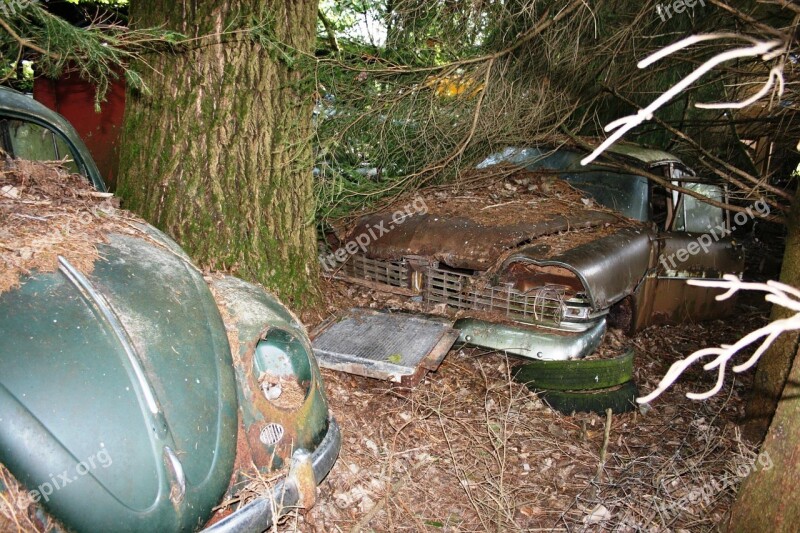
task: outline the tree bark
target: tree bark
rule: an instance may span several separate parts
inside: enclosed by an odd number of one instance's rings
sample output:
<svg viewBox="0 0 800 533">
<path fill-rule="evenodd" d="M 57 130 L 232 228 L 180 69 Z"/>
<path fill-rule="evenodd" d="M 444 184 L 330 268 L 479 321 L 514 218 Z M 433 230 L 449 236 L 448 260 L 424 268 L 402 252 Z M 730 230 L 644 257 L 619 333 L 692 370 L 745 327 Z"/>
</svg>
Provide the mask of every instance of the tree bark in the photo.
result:
<svg viewBox="0 0 800 533">
<path fill-rule="evenodd" d="M 763 428 L 769 427 L 760 452 L 775 466 L 768 468 L 754 469 L 742 484 L 730 513 L 726 529 L 730 532 L 768 531 L 775 532 L 795 532 L 800 524 L 800 507 L 797 503 L 796 487 L 800 474 L 800 361 L 797 332 L 789 332 L 782 335 L 762 357 L 757 368 L 753 392 L 747 406 L 748 423 L 747 434 L 752 437 L 763 436 Z M 798 188 L 788 223 L 788 234 L 781 274 L 781 282 L 800 288 L 800 190 Z M 772 319 L 792 316 L 792 312 L 776 306 L 773 310 Z"/>
<path fill-rule="evenodd" d="M 753 387 L 746 408 L 746 436 L 756 442 L 761 441 L 766 433 L 776 409 L 798 348 L 798 332 L 788 332 L 781 335 L 760 359 L 755 374 Z M 798 188 L 787 222 L 788 233 L 781 271 L 780 281 L 785 284 L 800 288 L 800 188 Z M 774 305 L 770 320 L 785 318 L 792 315 L 791 311 Z"/>
<path fill-rule="evenodd" d="M 766 531 L 778 533 L 796 532 L 800 523 L 800 507 L 797 503 L 797 481 L 800 476 L 800 359 L 796 354 L 792 369 L 760 453 L 774 466 L 770 468 L 755 468 L 743 482 L 730 513 L 727 528 L 727 532 L 747 532 Z"/>
<path fill-rule="evenodd" d="M 138 70 L 149 90 L 147 94 L 129 93 L 124 125 L 118 192 L 127 208 L 137 212 L 177 240 L 201 267 L 215 270 L 226 270 L 243 278 L 265 284 L 296 305 L 307 305 L 316 298 L 316 246 L 312 168 L 311 129 L 313 77 L 302 75 L 303 52 L 313 52 L 318 0 L 237 0 L 232 2 L 147 0 L 133 0 L 130 10 L 132 25 L 142 28 L 160 26 L 197 39 L 171 53 L 146 56 Z"/>
</svg>

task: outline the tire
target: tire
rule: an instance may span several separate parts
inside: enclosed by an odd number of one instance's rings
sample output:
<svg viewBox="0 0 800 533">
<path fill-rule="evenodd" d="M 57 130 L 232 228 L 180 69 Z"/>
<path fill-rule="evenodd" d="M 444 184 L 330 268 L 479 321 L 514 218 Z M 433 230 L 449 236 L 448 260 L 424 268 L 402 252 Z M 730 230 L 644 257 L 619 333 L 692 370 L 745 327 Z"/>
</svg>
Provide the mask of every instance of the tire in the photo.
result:
<svg viewBox="0 0 800 533">
<path fill-rule="evenodd" d="M 604 389 L 624 384 L 632 379 L 634 351 L 629 347 L 623 354 L 617 357 L 608 359 L 555 361 L 532 361 L 517 368 L 514 375 L 515 380 L 525 384 L 530 388 L 567 391 L 578 391 Z"/>
</svg>

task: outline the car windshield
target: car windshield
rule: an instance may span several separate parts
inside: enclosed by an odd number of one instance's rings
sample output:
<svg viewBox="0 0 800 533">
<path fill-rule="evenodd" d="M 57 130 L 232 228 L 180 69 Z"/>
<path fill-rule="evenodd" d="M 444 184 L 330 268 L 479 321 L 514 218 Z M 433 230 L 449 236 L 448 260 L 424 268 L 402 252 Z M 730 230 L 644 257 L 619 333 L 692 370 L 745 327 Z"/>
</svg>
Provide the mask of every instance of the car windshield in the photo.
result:
<svg viewBox="0 0 800 533">
<path fill-rule="evenodd" d="M 648 220 L 648 183 L 646 178 L 627 174 L 617 174 L 604 171 L 591 171 L 583 173 L 569 173 L 559 176 L 578 189 L 588 194 L 599 204 L 617 211 L 630 218 L 642 221 Z"/>
<path fill-rule="evenodd" d="M 65 168 L 71 172 L 78 173 L 79 169 L 72 154 L 65 141 L 53 131 L 37 124 L 30 122 L 13 119 L 5 120 L 9 139 L 14 155 L 21 159 L 40 161 L 52 161 L 63 160 Z"/>
<path fill-rule="evenodd" d="M 491 155 L 476 167 L 482 168 L 501 163 L 510 163 L 522 166 L 530 170 L 553 170 L 558 172 L 558 176 L 568 182 L 576 188 L 586 193 L 599 204 L 617 211 L 628 217 L 647 222 L 649 213 L 648 204 L 648 184 L 645 177 L 617 173 L 591 166 L 585 167 L 580 165 L 581 154 L 566 149 L 546 151 L 536 147 L 529 148 L 508 148 L 501 152 Z"/>
</svg>

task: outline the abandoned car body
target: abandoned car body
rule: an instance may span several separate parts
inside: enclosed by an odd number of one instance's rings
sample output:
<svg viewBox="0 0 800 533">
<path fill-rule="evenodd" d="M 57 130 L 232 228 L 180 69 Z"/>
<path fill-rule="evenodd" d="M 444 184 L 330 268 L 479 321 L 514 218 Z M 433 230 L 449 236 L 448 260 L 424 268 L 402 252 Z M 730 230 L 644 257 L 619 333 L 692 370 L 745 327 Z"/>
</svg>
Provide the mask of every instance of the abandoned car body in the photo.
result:
<svg viewBox="0 0 800 533">
<path fill-rule="evenodd" d="M 258 495 L 232 512 L 215 514 L 209 529 L 223 531 L 263 531 L 287 508 L 313 505 L 317 485 L 334 465 L 340 446 L 339 428 L 329 412 L 319 370 L 303 326 L 277 299 L 262 288 L 229 276 L 204 276 L 174 241 L 150 225 L 131 221 L 131 232 L 107 235 L 107 242 L 96 244 L 100 255 L 91 273 L 81 271 L 63 256 L 54 272 L 35 271 L 20 276 L 18 287 L 0 293 L 0 460 L 35 500 L 72 531 L 180 531 L 202 528 L 222 501 L 236 500 L 248 480 L 286 467 L 287 473 L 272 489 L 261 483 Z M 106 189 L 90 156 L 72 127 L 61 117 L 21 94 L 0 88 L 0 121 L 5 155 L 42 160 L 72 158 L 71 169 L 85 175 L 95 187 L 88 194 Z M 287 389 L 296 393 L 293 403 L 286 403 Z M 260 379 L 268 374 L 278 381 L 266 383 Z M 6 165 L 22 164 L 8 159 Z"/>
<path fill-rule="evenodd" d="M 463 342 L 535 359 L 558 360 L 586 357 L 598 348 L 609 325 L 632 332 L 651 324 L 715 318 L 728 313 L 732 302 L 715 302 L 716 290 L 686 285 L 688 278 L 721 278 L 724 273 L 742 273 L 743 253 L 728 235 L 729 223 L 722 209 L 660 187 L 642 176 L 619 173 L 598 166 L 580 168 L 580 150 L 508 149 L 485 160 L 478 169 L 500 169 L 512 164 L 529 177 L 504 182 L 507 188 L 537 190 L 529 201 L 514 199 L 464 203 L 456 197 L 455 205 L 414 215 L 400 225 L 390 226 L 390 214 L 380 213 L 362 218 L 350 234 L 350 238 L 382 224 L 392 228 L 338 267 L 335 275 L 346 280 L 380 285 L 384 290 L 422 299 L 428 311 L 444 308 L 457 318 L 455 325 Z M 697 178 L 679 159 L 660 151 L 625 145 L 615 149 L 617 155 L 674 183 L 725 202 L 724 189 Z M 545 191 L 565 187 L 584 196 L 566 207 L 554 210 Z M 714 239 L 706 233 L 715 228 Z"/>
</svg>

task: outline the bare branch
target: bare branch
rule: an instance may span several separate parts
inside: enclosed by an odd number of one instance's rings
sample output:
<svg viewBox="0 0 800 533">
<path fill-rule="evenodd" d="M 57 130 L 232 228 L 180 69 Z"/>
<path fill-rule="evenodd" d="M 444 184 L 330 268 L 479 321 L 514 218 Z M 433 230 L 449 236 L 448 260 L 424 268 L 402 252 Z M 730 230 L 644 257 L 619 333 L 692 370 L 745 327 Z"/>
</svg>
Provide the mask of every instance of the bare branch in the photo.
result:
<svg viewBox="0 0 800 533">
<path fill-rule="evenodd" d="M 27 48 L 56 60 L 60 60 L 61 56 L 43 48 L 42 48 L 31 41 L 22 37 L 0 16 L 0 26 L 15 40 L 23 47 Z"/>
<path fill-rule="evenodd" d="M 639 403 L 648 403 L 663 393 L 677 380 L 688 367 L 705 358 L 714 356 L 712 360 L 703 365 L 704 370 L 717 369 L 718 377 L 714 387 L 703 393 L 686 393 L 688 399 L 706 399 L 719 392 L 724 381 L 726 367 L 730 360 L 743 349 L 760 341 L 753 355 L 746 361 L 732 368 L 734 372 L 742 372 L 752 367 L 782 332 L 800 330 L 800 291 L 790 286 L 774 281 L 763 283 L 742 282 L 738 277 L 729 274 L 724 276 L 724 280 L 688 280 L 689 284 L 697 286 L 723 288 L 728 290 L 715 298 L 719 301 L 727 299 L 741 290 L 753 290 L 766 292 L 765 300 L 796 312 L 792 317 L 777 320 L 744 336 L 736 344 L 698 350 L 672 365 L 653 392 L 636 400 Z"/>
</svg>

